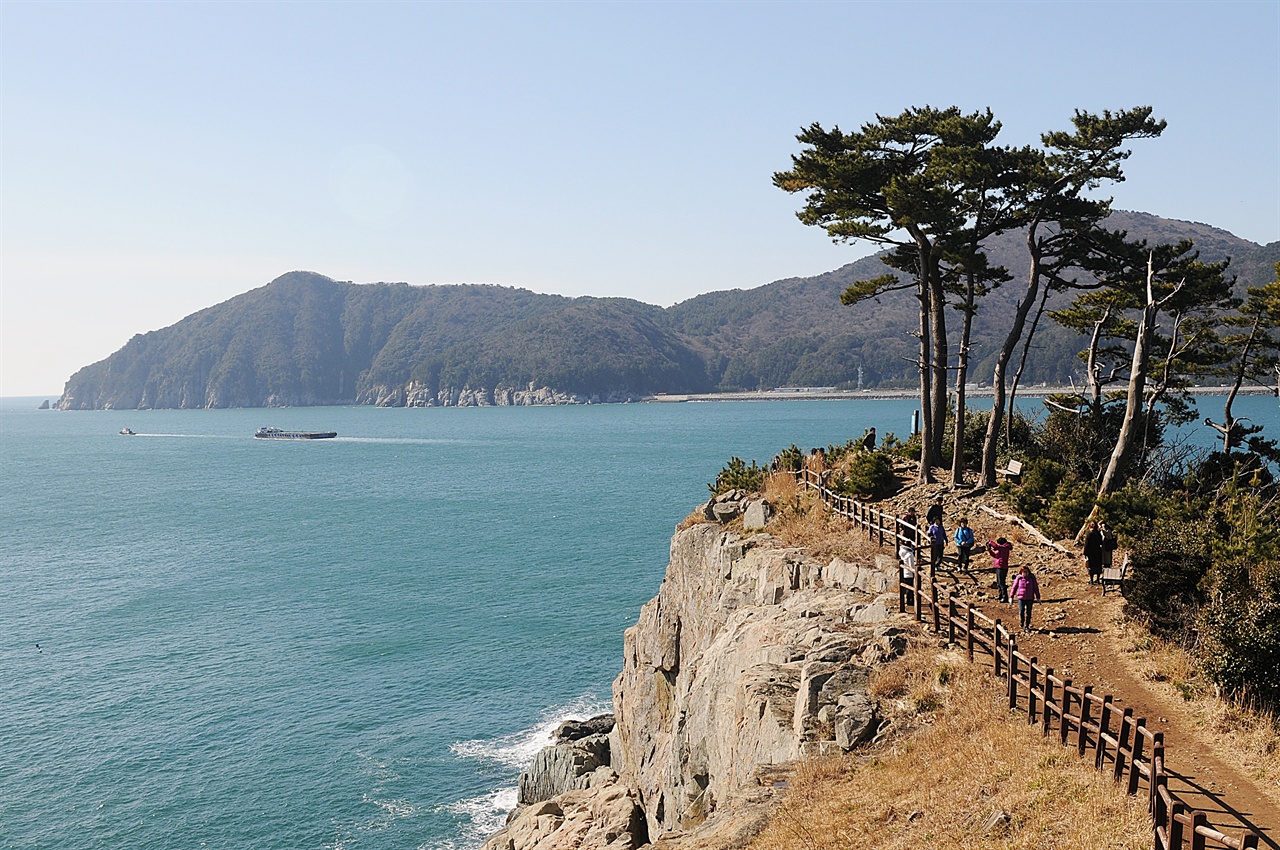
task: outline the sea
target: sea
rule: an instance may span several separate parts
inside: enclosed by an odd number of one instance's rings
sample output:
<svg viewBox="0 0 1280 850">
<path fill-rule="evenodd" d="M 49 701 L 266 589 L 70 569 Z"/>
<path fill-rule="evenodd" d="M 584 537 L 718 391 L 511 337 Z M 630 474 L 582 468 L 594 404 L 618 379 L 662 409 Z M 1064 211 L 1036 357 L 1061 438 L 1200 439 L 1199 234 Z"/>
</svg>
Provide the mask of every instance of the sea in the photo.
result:
<svg viewBox="0 0 1280 850">
<path fill-rule="evenodd" d="M 38 409 L 39 397 L 0 401 L 0 848 L 288 850 L 460 850 L 477 847 L 514 806 L 517 777 L 560 722 L 609 710 L 611 682 L 621 667 L 622 634 L 661 583 L 673 527 L 708 495 L 707 485 L 732 455 L 764 463 L 793 442 L 805 449 L 858 438 L 867 429 L 909 432 L 912 400 L 662 403 L 513 408 L 301 408 L 258 410 L 60 412 Z M 339 432 L 331 441 L 265 441 L 252 438 L 258 426 Z M 1275 397 L 1240 399 L 1236 412 L 1274 425 L 1280 420 Z M 1220 415 L 1220 400 L 1203 399 L 1203 415 Z"/>
</svg>

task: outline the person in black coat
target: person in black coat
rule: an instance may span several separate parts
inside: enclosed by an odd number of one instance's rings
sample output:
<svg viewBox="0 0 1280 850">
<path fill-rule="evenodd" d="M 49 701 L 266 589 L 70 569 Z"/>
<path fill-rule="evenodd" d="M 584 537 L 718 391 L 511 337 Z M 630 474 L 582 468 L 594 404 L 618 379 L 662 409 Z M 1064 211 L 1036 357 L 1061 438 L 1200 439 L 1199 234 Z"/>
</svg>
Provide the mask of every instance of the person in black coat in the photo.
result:
<svg viewBox="0 0 1280 850">
<path fill-rule="evenodd" d="M 1086 565 L 1090 584 L 1099 582 L 1102 574 L 1104 554 L 1103 537 L 1096 521 L 1090 521 L 1089 530 L 1085 539 L 1083 551 L 1086 561 Z"/>
</svg>

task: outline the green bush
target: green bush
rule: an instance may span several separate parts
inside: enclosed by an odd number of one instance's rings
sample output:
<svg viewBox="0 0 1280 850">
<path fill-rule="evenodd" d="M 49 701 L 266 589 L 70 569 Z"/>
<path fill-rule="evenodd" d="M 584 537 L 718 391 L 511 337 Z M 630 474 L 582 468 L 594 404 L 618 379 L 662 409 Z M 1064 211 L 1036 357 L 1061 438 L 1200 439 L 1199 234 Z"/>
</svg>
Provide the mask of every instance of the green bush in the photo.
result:
<svg viewBox="0 0 1280 850">
<path fill-rule="evenodd" d="M 1271 562 L 1255 567 L 1253 571 L 1234 570 L 1235 576 L 1224 576 L 1200 620 L 1201 656 L 1204 671 L 1228 695 L 1262 707 L 1274 709 L 1280 707 L 1280 565 Z"/>
<path fill-rule="evenodd" d="M 896 490 L 898 484 L 890 456 L 882 452 L 867 452 L 863 451 L 852 455 L 844 472 L 835 489 L 843 494 L 862 498 L 882 498 L 892 495 Z"/>
<path fill-rule="evenodd" d="M 782 470 L 796 472 L 802 469 L 804 465 L 804 453 L 794 442 L 790 446 L 779 453 L 780 469 Z"/>
<path fill-rule="evenodd" d="M 763 487 L 766 476 L 766 470 L 760 466 L 753 460 L 749 466 L 737 456 L 732 456 L 729 462 L 720 472 L 713 483 L 708 484 L 709 489 L 714 496 L 735 489 L 751 492 L 759 491 Z"/>
<path fill-rule="evenodd" d="M 1093 510 L 1096 491 L 1092 483 L 1080 481 L 1074 478 L 1066 478 L 1058 484 L 1049 503 L 1045 521 L 1048 533 L 1055 538 L 1072 537 L 1082 527 Z"/>
<path fill-rule="evenodd" d="M 1194 644 L 1197 615 L 1208 599 L 1204 587 L 1212 562 L 1203 545 L 1204 528 L 1180 523 L 1162 523 L 1134 542 L 1130 550 L 1130 560 L 1126 583 L 1124 608 L 1126 615 L 1144 622 L 1155 635 L 1189 644 Z"/>
</svg>

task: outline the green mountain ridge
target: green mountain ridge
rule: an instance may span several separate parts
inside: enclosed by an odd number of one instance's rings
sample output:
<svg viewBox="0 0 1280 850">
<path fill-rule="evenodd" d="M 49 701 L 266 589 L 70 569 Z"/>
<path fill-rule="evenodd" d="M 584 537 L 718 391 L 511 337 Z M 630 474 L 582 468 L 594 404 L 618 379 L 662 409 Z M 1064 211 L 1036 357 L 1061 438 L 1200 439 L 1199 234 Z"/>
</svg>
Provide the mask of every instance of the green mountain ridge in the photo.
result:
<svg viewBox="0 0 1280 850">
<path fill-rule="evenodd" d="M 865 387 L 914 387 L 916 308 L 907 291 L 849 307 L 840 306 L 839 295 L 852 282 L 885 273 L 877 254 L 814 277 L 782 279 L 759 287 L 706 293 L 667 308 L 623 298 L 565 297 L 494 285 L 354 284 L 303 271 L 289 272 L 266 285 L 190 315 L 172 326 L 136 336 L 108 358 L 79 370 L 70 378 L 57 405 L 61 409 L 209 408 L 358 404 L 397 406 L 622 401 L 653 394 L 800 386 L 833 386 L 861 381 Z M 1280 242 L 1262 247 L 1208 225 L 1117 211 L 1108 223 L 1155 243 L 1191 237 L 1208 260 L 1230 256 L 1241 287 L 1270 281 Z M 989 381 L 995 350 L 1025 270 L 1018 233 L 989 244 L 992 263 L 1007 265 L 1015 279 L 986 298 L 974 324 L 975 381 Z M 1045 321 L 1037 337 L 1024 381 L 1060 383 L 1079 373 L 1077 336 Z"/>
</svg>

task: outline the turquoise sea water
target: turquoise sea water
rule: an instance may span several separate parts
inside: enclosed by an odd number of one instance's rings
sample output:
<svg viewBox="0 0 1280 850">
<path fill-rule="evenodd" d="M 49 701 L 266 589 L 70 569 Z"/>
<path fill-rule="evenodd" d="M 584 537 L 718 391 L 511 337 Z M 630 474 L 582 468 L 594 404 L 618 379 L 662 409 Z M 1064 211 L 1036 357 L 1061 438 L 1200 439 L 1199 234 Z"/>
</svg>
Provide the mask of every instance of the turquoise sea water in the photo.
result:
<svg viewBox="0 0 1280 850">
<path fill-rule="evenodd" d="M 0 846 L 7 848 L 463 848 L 476 846 L 514 801 L 514 779 L 559 720 L 607 708 L 611 680 L 621 665 L 621 634 L 660 585 L 672 527 L 707 494 L 705 485 L 732 454 L 765 460 L 793 441 L 806 448 L 860 436 L 866 426 L 906 432 L 911 401 L 648 404 L 543 408 L 441 409 L 301 408 L 284 410 L 51 412 L 35 410 L 38 398 L 0 401 L 0 670 Z M 339 439 L 314 442 L 256 442 L 251 435 L 261 425 L 339 431 Z M 1276 422 L 1274 397 L 1242 401 L 1261 421 Z"/>
</svg>

